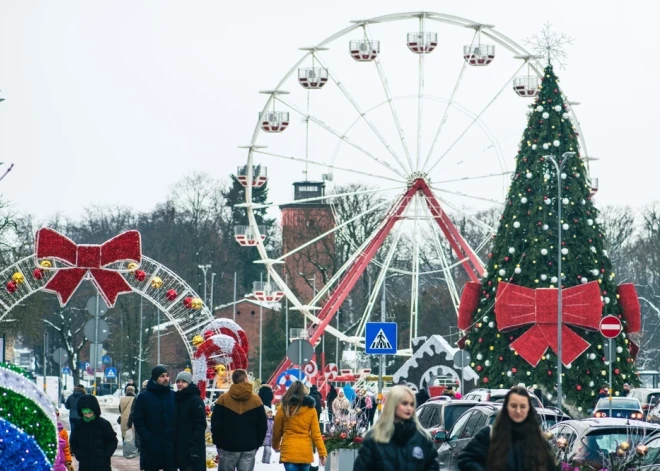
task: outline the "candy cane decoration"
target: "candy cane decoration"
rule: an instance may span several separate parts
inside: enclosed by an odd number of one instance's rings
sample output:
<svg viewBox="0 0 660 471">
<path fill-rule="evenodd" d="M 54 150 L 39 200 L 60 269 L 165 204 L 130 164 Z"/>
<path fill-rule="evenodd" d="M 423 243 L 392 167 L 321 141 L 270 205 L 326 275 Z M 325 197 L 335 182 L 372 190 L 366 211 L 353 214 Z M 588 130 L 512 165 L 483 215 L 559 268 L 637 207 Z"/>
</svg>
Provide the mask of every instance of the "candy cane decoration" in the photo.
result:
<svg viewBox="0 0 660 471">
<path fill-rule="evenodd" d="M 205 339 L 219 332 L 234 338 L 246 354 L 248 353 L 249 347 L 248 339 L 244 331 L 237 323 L 230 319 L 223 318 L 215 319 L 205 326 L 202 332 L 202 335 Z"/>
</svg>

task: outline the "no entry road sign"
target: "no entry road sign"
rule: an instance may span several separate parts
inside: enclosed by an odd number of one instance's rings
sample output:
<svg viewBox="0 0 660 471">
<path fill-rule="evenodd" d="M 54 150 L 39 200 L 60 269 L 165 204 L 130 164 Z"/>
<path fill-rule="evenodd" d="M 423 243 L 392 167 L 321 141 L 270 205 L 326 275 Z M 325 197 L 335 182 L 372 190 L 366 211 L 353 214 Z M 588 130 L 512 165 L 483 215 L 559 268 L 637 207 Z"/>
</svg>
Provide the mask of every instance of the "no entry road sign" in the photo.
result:
<svg viewBox="0 0 660 471">
<path fill-rule="evenodd" d="M 621 321 L 616 316 L 612 315 L 608 315 L 601 320 L 600 324 L 599 329 L 601 333 L 605 338 L 612 339 L 616 338 L 623 330 Z"/>
</svg>

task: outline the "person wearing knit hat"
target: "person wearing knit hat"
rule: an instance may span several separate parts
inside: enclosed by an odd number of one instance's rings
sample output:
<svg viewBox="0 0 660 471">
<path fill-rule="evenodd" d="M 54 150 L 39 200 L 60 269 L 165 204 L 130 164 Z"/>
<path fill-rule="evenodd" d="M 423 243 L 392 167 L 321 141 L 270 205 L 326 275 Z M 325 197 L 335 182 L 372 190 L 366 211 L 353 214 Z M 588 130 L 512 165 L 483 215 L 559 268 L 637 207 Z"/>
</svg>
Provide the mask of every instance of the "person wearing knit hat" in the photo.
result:
<svg viewBox="0 0 660 471">
<path fill-rule="evenodd" d="M 186 371 L 180 371 L 176 378 L 176 386 L 178 390 L 175 393 L 176 412 L 175 427 L 175 461 L 177 469 L 189 471 L 206 471 L 206 443 L 205 438 L 207 422 L 205 406 L 199 389 L 193 381 L 192 375 Z"/>
<path fill-rule="evenodd" d="M 175 433 L 175 396 L 170 387 L 170 379 L 166 366 L 158 365 L 153 369 L 145 391 L 136 396 L 132 422 L 139 437 L 141 454 L 140 459 L 141 468 L 150 471 L 162 470 L 172 471 L 176 469 L 174 459 Z"/>
</svg>

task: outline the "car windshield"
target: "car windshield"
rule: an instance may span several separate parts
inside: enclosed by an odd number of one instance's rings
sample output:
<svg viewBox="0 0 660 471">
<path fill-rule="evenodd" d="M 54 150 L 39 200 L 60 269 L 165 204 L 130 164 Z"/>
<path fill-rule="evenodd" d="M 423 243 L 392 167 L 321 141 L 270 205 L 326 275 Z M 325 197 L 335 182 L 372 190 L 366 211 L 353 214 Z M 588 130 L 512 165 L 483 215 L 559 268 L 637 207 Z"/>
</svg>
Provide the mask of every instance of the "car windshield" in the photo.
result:
<svg viewBox="0 0 660 471">
<path fill-rule="evenodd" d="M 615 398 L 617 399 L 612 398 L 612 408 L 621 409 L 635 409 L 635 410 L 640 408 L 638 401 L 634 400 Z M 601 409 L 609 408 L 609 398 L 603 398 L 598 401 L 596 408 Z"/>
<path fill-rule="evenodd" d="M 625 441 L 634 447 L 650 432 L 642 428 L 625 427 L 627 428 L 600 428 L 589 431 L 582 440 L 588 450 L 590 460 L 599 458 L 601 453 L 606 454 L 615 452 L 620 444 Z"/>
<path fill-rule="evenodd" d="M 464 404 L 452 403 L 445 406 L 444 411 L 444 426 L 445 430 L 450 430 L 458 419 L 464 412 L 473 407 L 473 404 Z"/>
</svg>

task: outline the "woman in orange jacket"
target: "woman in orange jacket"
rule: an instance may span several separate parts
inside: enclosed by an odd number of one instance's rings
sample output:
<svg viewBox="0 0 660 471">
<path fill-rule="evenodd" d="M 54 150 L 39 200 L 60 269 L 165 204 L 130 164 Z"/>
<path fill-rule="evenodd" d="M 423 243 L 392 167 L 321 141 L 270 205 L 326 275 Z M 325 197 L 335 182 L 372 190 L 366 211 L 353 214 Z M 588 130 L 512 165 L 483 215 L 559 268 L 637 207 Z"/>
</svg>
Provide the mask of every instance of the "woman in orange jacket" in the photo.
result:
<svg viewBox="0 0 660 471">
<path fill-rule="evenodd" d="M 302 382 L 296 381 L 289 388 L 283 397 L 275 418 L 273 430 L 272 444 L 274 451 L 281 451 L 280 460 L 284 465 L 285 471 L 309 471 L 313 460 L 312 444 L 317 447 L 321 465 L 325 465 L 327 453 L 321 435 L 314 399 L 308 395 L 309 391 Z"/>
</svg>

